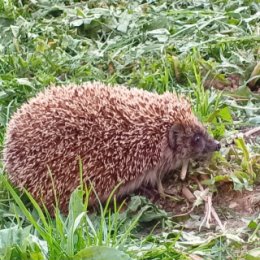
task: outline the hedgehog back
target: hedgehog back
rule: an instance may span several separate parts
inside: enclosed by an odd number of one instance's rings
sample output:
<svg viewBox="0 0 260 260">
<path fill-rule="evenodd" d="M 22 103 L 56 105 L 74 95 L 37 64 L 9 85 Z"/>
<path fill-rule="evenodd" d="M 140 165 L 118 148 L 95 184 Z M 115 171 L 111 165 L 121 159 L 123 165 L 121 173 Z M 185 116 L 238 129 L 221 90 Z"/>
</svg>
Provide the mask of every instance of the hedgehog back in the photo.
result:
<svg viewBox="0 0 260 260">
<path fill-rule="evenodd" d="M 53 183 L 60 202 L 61 209 L 66 211 L 70 194 L 79 184 L 79 157 L 83 165 L 83 178 L 85 182 L 91 181 L 101 200 L 105 200 L 112 190 L 120 181 L 123 185 L 137 178 L 146 171 L 156 166 L 160 161 L 162 150 L 162 140 L 166 141 L 168 128 L 178 121 L 186 122 L 194 120 L 193 116 L 187 119 L 187 114 L 191 114 L 190 105 L 186 100 L 169 93 L 161 95 L 138 89 L 128 89 L 123 86 L 112 87 L 97 83 L 91 83 L 79 86 L 71 85 L 64 87 L 50 87 L 22 106 L 14 115 L 8 124 L 4 153 L 4 159 L 7 171 L 12 182 L 19 187 L 24 187 L 35 196 L 38 201 L 42 200 L 50 210 L 54 202 Z"/>
</svg>

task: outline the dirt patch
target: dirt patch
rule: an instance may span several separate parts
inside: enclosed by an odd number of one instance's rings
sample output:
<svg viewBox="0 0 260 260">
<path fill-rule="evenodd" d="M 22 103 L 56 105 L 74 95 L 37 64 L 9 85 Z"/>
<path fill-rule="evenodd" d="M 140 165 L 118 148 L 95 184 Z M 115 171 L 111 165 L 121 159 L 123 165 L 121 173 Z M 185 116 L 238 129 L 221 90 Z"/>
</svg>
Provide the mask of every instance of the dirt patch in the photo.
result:
<svg viewBox="0 0 260 260">
<path fill-rule="evenodd" d="M 205 88 L 209 88 L 212 87 L 219 90 L 235 90 L 241 85 L 242 79 L 241 81 L 241 76 L 237 74 L 231 74 L 224 78 L 214 78 L 205 80 L 204 84 Z"/>
<path fill-rule="evenodd" d="M 256 186 L 253 191 L 248 191 L 246 190 L 241 192 L 232 190 L 232 186 L 227 184 L 225 184 L 218 188 L 218 191 L 214 199 L 214 201 L 219 207 L 224 208 L 232 209 L 237 212 L 243 215 L 253 214 L 257 212 L 260 212 L 260 185 Z"/>
<path fill-rule="evenodd" d="M 217 191 L 213 193 L 212 203 L 216 210 L 222 212 L 222 218 L 225 218 L 225 211 L 227 214 L 238 213 L 241 215 L 247 216 L 255 213 L 260 211 L 260 185 L 256 186 L 253 191 L 249 191 L 245 190 L 241 192 L 233 190 L 233 185 L 229 183 L 224 183 L 217 186 Z M 139 194 L 148 197 L 152 202 L 156 204 L 161 208 L 169 212 L 173 215 L 179 215 L 187 213 L 189 214 L 193 206 L 193 202 L 189 198 L 185 198 L 183 194 L 184 188 L 188 188 L 190 191 L 197 190 L 196 183 L 190 181 L 189 183 L 177 180 L 177 176 L 175 176 L 166 180 L 165 180 L 163 184 L 165 191 L 168 195 L 164 198 L 160 196 L 156 189 L 147 188 L 143 188 L 139 190 Z M 204 206 L 203 202 L 200 206 L 196 207 L 192 211 L 192 213 L 200 214 L 204 214 Z"/>
</svg>

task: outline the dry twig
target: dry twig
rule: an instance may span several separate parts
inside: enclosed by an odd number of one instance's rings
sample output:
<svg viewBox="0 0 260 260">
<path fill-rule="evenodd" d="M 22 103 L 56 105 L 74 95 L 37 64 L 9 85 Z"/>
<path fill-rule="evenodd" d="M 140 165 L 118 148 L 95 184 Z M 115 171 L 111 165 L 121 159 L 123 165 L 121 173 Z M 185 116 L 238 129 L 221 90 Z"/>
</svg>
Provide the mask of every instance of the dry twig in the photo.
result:
<svg viewBox="0 0 260 260">
<path fill-rule="evenodd" d="M 205 215 L 203 220 L 202 221 L 199 230 L 205 223 L 207 228 L 208 227 L 209 228 L 210 227 L 211 217 L 213 217 L 214 218 L 221 229 L 223 231 L 224 231 L 224 227 L 215 210 L 212 204 L 212 194 L 211 192 L 210 194 L 208 189 L 204 189 L 203 187 L 197 178 L 195 178 L 196 181 L 199 187 L 201 192 L 203 192 L 205 196 L 202 197 L 205 202 Z M 206 190 L 206 194 L 205 192 Z"/>
</svg>

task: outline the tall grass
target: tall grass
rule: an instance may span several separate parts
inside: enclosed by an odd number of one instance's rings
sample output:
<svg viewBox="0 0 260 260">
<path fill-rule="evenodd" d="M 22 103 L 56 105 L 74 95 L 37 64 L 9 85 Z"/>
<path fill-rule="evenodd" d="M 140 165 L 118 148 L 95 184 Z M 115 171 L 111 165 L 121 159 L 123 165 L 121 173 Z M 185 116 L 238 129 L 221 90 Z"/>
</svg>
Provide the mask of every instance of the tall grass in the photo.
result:
<svg viewBox="0 0 260 260">
<path fill-rule="evenodd" d="M 54 211 L 54 215 L 50 215 L 48 211 L 44 206 L 40 206 L 32 196 L 25 190 L 24 192 L 30 203 L 32 209 L 29 209 L 20 196 L 10 184 L 4 175 L 1 175 L 1 182 L 10 195 L 19 212 L 15 211 L 7 217 L 11 220 L 11 226 L 16 228 L 12 232 L 13 237 L 6 242 L 5 247 L 6 253 L 2 255 L 3 259 L 13 259 L 13 253 L 18 249 L 15 245 L 16 238 L 26 234 L 19 234 L 25 229 L 31 229 L 30 233 L 35 235 L 40 239 L 37 248 L 40 248 L 41 243 L 46 244 L 46 250 L 37 252 L 47 259 L 74 259 L 78 254 L 82 257 L 90 253 L 90 247 L 95 251 L 109 250 L 107 248 L 101 247 L 102 248 L 92 246 L 105 246 L 126 250 L 125 246 L 126 240 L 130 237 L 131 233 L 135 228 L 138 222 L 140 215 L 135 218 L 130 222 L 126 219 L 122 219 L 120 212 L 124 203 L 118 205 L 113 196 L 118 186 L 111 193 L 105 205 L 102 205 L 99 200 L 98 214 L 90 211 L 88 205 L 90 194 L 94 191 L 85 187 L 82 181 L 80 186 L 71 195 L 68 210 L 68 214 L 65 215 L 60 212 L 57 201 Z M 21 257 L 25 253 L 21 248 L 18 250 Z M 19 241 L 18 247 L 23 246 L 24 241 Z M 119 251 L 112 251 L 111 254 L 116 256 Z M 30 254 L 35 254 L 34 250 L 30 249 Z M 80 175 L 82 178 L 82 167 L 80 167 Z M 26 239 L 30 236 L 28 232 Z M 125 255 L 121 252 L 121 256 Z"/>
</svg>

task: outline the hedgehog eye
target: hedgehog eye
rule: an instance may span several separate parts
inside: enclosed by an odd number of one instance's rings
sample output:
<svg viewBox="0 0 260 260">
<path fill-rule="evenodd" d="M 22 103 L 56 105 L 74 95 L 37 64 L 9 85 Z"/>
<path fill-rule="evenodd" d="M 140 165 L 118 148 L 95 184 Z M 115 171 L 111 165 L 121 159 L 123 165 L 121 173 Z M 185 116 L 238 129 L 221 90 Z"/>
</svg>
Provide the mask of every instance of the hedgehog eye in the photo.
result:
<svg viewBox="0 0 260 260">
<path fill-rule="evenodd" d="M 197 134 L 195 134 L 192 138 L 192 143 L 193 145 L 197 145 L 201 144 L 202 139 L 201 135 Z"/>
<path fill-rule="evenodd" d="M 197 143 L 200 141 L 200 136 L 198 135 L 197 134 L 194 138 L 194 142 Z"/>
</svg>

